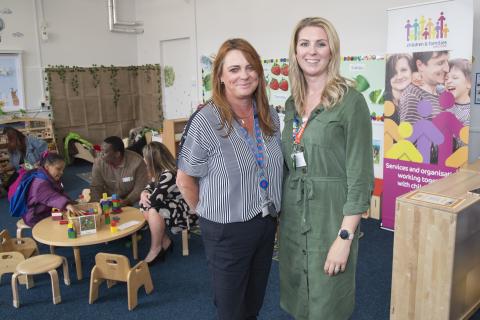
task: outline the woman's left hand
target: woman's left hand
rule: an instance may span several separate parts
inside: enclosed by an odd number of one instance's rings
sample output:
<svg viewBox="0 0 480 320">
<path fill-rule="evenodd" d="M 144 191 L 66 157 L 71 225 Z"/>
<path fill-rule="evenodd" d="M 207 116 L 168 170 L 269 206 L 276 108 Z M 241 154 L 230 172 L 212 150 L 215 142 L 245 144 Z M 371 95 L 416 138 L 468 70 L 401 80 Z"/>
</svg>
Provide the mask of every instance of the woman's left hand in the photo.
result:
<svg viewBox="0 0 480 320">
<path fill-rule="evenodd" d="M 346 264 L 347 264 L 350 251 L 351 240 L 344 240 L 339 237 L 337 237 L 330 248 L 325 263 L 324 268 L 324 272 L 330 276 L 336 275 L 340 272 L 344 272 L 346 268 Z"/>
</svg>

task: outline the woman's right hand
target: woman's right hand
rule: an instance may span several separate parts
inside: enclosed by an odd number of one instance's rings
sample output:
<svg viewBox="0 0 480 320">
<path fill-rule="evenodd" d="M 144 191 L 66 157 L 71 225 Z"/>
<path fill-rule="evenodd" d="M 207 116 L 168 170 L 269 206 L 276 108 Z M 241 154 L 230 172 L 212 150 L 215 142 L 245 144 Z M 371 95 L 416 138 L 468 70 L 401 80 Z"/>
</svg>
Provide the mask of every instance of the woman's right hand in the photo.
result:
<svg viewBox="0 0 480 320">
<path fill-rule="evenodd" d="M 144 192 L 143 190 L 140 196 L 140 200 L 139 203 L 144 207 L 150 207 L 150 194 L 149 192 L 144 190 Z"/>
</svg>

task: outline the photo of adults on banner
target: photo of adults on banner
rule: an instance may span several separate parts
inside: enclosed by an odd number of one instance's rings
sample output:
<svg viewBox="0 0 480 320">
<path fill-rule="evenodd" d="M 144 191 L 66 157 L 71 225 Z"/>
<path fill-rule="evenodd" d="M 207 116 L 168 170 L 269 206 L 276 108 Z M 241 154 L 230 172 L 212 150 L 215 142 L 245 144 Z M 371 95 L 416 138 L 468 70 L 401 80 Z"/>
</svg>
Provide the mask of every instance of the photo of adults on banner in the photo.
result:
<svg viewBox="0 0 480 320">
<path fill-rule="evenodd" d="M 384 189 L 382 204 L 382 227 L 393 230 L 395 225 L 395 202 L 397 197 L 455 172 L 459 167 L 467 162 L 468 138 L 470 115 L 471 67 L 473 28 L 473 0 L 457 0 L 420 4 L 388 10 L 388 32 L 385 83 L 384 163 L 383 172 L 384 183 L 390 187 Z"/>
</svg>

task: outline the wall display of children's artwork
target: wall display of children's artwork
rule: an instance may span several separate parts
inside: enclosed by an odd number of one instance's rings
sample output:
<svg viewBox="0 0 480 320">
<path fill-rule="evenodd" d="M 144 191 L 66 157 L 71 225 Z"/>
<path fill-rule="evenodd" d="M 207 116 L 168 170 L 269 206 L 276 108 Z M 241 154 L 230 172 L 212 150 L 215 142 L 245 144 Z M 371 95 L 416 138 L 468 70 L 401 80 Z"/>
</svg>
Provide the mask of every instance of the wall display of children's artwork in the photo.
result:
<svg viewBox="0 0 480 320">
<path fill-rule="evenodd" d="M 22 60 L 21 52 L 5 51 L 0 51 L 0 111 L 17 111 L 25 108 L 24 103 L 23 81 Z"/>
<path fill-rule="evenodd" d="M 378 55 L 367 55 L 365 56 L 347 56 L 343 57 L 340 66 L 340 72 L 342 76 L 355 81 L 356 89 L 363 94 L 369 108 L 372 122 L 372 135 L 374 167 L 374 177 L 378 179 L 383 179 L 383 154 L 384 126 L 383 122 L 384 116 L 384 95 L 385 63 L 384 56 Z"/>
<path fill-rule="evenodd" d="M 202 55 L 200 59 L 201 65 L 202 87 L 202 99 L 204 103 L 211 98 L 212 94 L 212 81 L 211 74 L 213 69 L 213 65 L 214 55 L 212 54 L 208 56 Z"/>
<path fill-rule="evenodd" d="M 95 215 L 86 215 L 78 217 L 79 221 L 80 233 L 80 235 L 85 235 L 92 234 L 96 233 L 96 226 Z"/>
<path fill-rule="evenodd" d="M 383 110 L 385 81 L 385 61 L 383 55 L 369 55 L 365 56 L 344 56 L 340 65 L 340 72 L 342 76 L 354 80 L 356 84 L 356 89 L 363 94 L 370 110 L 372 121 L 383 121 Z"/>
</svg>

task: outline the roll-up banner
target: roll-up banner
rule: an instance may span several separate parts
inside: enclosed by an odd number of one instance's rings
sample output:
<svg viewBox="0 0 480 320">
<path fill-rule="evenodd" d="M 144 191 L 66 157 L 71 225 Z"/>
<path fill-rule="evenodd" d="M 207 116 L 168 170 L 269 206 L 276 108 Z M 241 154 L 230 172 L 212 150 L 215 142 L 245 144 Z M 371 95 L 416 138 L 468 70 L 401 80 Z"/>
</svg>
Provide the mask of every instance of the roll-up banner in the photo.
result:
<svg viewBox="0 0 480 320">
<path fill-rule="evenodd" d="M 384 188 L 382 203 L 382 227 L 394 230 L 395 202 L 397 197 L 455 172 L 459 167 L 468 161 L 468 136 L 470 121 L 470 91 L 472 87 L 471 68 L 473 30 L 473 0 L 452 0 L 433 2 L 392 9 L 388 10 L 388 34 L 386 64 L 384 119 L 384 166 L 383 170 Z"/>
</svg>

